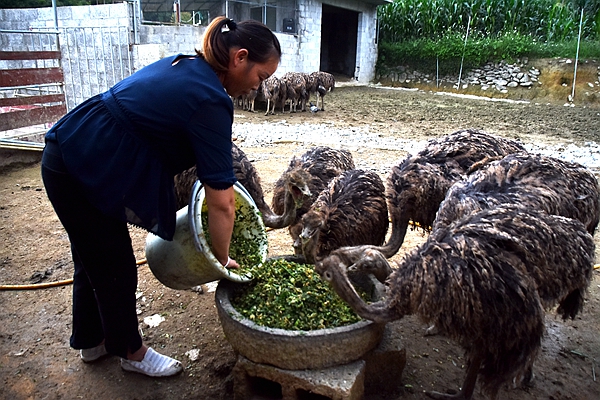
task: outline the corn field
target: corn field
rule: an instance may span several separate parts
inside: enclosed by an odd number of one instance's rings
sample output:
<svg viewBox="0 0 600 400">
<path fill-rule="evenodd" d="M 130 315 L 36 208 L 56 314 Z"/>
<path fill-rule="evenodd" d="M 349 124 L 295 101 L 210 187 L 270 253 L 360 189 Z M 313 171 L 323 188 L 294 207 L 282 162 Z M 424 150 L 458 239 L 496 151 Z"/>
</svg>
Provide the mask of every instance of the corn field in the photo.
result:
<svg viewBox="0 0 600 400">
<path fill-rule="evenodd" d="M 600 40 L 600 0 L 477 0 L 460 2 L 448 0 L 396 0 L 392 3 L 378 8 L 378 16 L 380 27 L 380 40 L 384 42 L 395 43 L 425 38 L 435 40 L 452 33 L 465 32 L 470 24 L 470 35 L 485 37 L 495 37 L 508 34 L 527 35 L 544 42 L 558 42 L 577 38 L 582 7 L 583 13 L 582 39 Z"/>
</svg>

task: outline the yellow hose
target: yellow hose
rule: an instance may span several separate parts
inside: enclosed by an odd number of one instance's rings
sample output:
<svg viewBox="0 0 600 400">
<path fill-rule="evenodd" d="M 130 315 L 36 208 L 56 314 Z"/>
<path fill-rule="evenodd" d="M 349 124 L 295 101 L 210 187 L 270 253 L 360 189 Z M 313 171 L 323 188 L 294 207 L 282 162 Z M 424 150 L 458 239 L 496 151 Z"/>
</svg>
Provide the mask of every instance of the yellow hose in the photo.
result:
<svg viewBox="0 0 600 400">
<path fill-rule="evenodd" d="M 35 284 L 11 285 L 0 285 L 0 290 L 25 290 L 40 289 L 59 286 L 71 284 L 73 283 L 73 278 L 59 281 L 43 283 Z"/>
<path fill-rule="evenodd" d="M 4 285 L 0 285 L 0 290 L 30 290 L 41 289 L 60 286 L 71 284 L 73 283 L 73 278 L 64 280 L 51 282 L 40 283 L 36 284 L 30 284 L 12 285 L 8 284 Z M 141 265 L 147 263 L 146 258 L 136 261 L 136 265 Z"/>
</svg>

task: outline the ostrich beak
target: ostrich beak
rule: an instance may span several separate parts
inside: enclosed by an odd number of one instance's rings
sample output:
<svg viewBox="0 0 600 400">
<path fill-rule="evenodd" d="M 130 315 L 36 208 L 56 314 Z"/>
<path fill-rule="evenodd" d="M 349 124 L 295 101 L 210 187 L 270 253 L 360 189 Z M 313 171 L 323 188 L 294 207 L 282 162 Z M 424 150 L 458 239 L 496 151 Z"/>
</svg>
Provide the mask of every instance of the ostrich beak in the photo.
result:
<svg viewBox="0 0 600 400">
<path fill-rule="evenodd" d="M 304 200 L 305 197 L 312 197 L 310 190 L 307 185 L 303 184 L 305 185 L 299 186 L 295 185 L 292 187 L 292 191 L 295 201 L 296 208 L 298 209 L 302 207 Z"/>
</svg>

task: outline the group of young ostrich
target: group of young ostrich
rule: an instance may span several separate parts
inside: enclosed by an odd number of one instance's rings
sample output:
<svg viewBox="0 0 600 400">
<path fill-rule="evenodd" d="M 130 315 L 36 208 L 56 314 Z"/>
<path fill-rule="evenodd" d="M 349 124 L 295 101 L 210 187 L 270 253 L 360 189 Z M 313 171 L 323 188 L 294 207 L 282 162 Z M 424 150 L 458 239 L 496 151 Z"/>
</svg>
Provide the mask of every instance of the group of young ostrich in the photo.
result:
<svg viewBox="0 0 600 400">
<path fill-rule="evenodd" d="M 438 333 L 454 340 L 465 350 L 467 369 L 463 385 L 455 395 L 429 391 L 427 396 L 438 399 L 471 399 L 479 377 L 482 390 L 494 399 L 504 384 L 512 383 L 526 384 L 533 376 L 532 368 L 543 338 L 545 312 L 554 308 L 563 319 L 574 318 L 582 309 L 586 291 L 592 278 L 595 251 L 593 235 L 600 219 L 600 187 L 594 175 L 581 165 L 526 152 L 520 143 L 468 128 L 428 142 L 424 150 L 403 160 L 390 171 L 386 184 L 372 171 L 356 169 L 350 152 L 328 147 L 316 147 L 293 159 L 275 184 L 271 206 L 266 203 L 258 174 L 246 155 L 234 143 L 232 153 L 237 178 L 253 197 L 267 227 L 288 228 L 296 258 L 315 265 L 315 269 L 362 318 L 383 324 L 412 314 L 434 327 Z M 415 224 L 430 232 L 425 242 L 408 253 L 392 268 L 388 260 L 400 250 L 409 224 Z M 369 275 L 380 281 L 384 290 L 382 300 L 366 303 L 357 292 L 354 284 Z M 182 207 L 186 205 L 196 176 L 193 169 L 176 177 L 176 191 Z"/>
<path fill-rule="evenodd" d="M 241 96 L 233 101 L 244 110 L 255 112 L 255 103 L 257 100 L 267 102 L 265 115 L 274 114 L 276 107 L 281 108 L 281 112 L 285 114 L 287 105 L 289 113 L 301 111 L 307 111 L 308 105 L 311 112 L 321 111 L 325 111 L 324 100 L 324 96 L 335 88 L 335 77 L 330 73 L 323 71 L 316 71 L 311 73 L 295 72 L 287 72 L 283 76 L 279 77 L 273 75 L 263 81 L 257 90 L 252 90 L 249 94 Z M 310 97 L 315 96 L 315 104 L 311 104 Z"/>
</svg>

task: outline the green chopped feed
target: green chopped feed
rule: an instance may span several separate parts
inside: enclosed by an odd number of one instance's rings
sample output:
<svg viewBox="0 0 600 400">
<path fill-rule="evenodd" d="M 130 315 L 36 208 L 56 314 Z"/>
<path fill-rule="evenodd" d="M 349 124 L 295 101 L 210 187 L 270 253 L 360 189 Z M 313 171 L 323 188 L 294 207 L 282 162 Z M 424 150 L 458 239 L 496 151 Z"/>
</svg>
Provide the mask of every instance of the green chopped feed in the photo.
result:
<svg viewBox="0 0 600 400">
<path fill-rule="evenodd" d="M 300 264 L 282 259 L 268 259 L 261 265 L 257 266 L 251 270 L 253 280 L 237 293 L 231 300 L 233 307 L 245 317 L 259 325 L 290 330 L 301 330 L 305 331 L 343 326 L 358 322 L 360 318 L 330 287 L 314 270 L 312 265 Z"/>
<path fill-rule="evenodd" d="M 230 250 L 230 256 L 240 264 L 240 269 L 230 270 L 234 274 L 252 276 L 252 281 L 244 286 L 231 300 L 233 306 L 245 317 L 260 325 L 275 328 L 306 331 L 343 326 L 358 322 L 360 318 L 330 287 L 314 270 L 312 265 L 295 263 L 282 259 L 268 259 L 263 263 L 262 249 L 266 248 L 268 240 L 265 229 L 256 229 L 262 225 L 257 219 L 261 217 L 251 210 L 243 208 L 251 206 L 241 203 L 236 197 L 236 212 Z M 208 229 L 208 218 L 207 207 L 204 202 L 202 209 L 201 220 L 204 235 L 208 244 L 211 245 Z"/>
<path fill-rule="evenodd" d="M 263 256 L 262 249 L 266 249 L 268 240 L 266 233 L 259 220 L 260 215 L 252 210 L 250 205 L 242 203 L 236 196 L 236 209 L 233 232 L 231 239 L 229 255 L 240 265 L 240 269 L 233 269 L 229 271 L 238 275 L 247 275 L 253 267 L 260 264 L 263 260 Z M 211 239 L 208 229 L 208 215 L 206 203 L 202 206 L 201 221 L 204 235 L 208 244 L 212 247 Z"/>
</svg>

